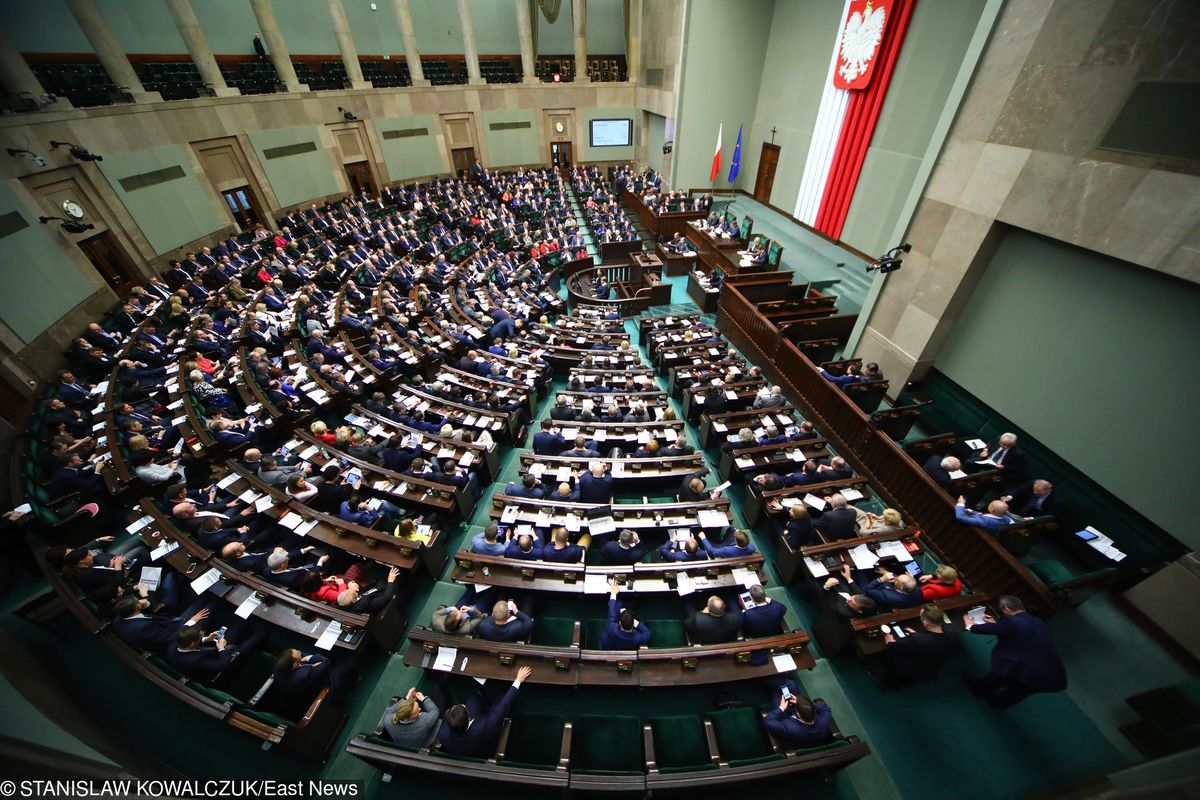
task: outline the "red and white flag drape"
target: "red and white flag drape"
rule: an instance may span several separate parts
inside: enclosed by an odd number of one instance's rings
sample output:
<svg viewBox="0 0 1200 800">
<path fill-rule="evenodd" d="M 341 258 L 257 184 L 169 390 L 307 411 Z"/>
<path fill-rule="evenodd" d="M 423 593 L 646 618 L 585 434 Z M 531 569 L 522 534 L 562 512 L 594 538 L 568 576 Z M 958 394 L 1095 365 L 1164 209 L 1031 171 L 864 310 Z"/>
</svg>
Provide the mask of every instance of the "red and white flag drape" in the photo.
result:
<svg viewBox="0 0 1200 800">
<path fill-rule="evenodd" d="M 892 76 L 916 0 L 846 0 L 841 26 L 834 47 L 793 216 L 834 238 L 840 237 L 861 171 Z"/>
<path fill-rule="evenodd" d="M 716 142 L 715 151 L 710 172 L 710 183 L 715 182 L 715 178 L 721 172 L 721 154 L 723 127 L 723 123 L 720 123 Z"/>
</svg>

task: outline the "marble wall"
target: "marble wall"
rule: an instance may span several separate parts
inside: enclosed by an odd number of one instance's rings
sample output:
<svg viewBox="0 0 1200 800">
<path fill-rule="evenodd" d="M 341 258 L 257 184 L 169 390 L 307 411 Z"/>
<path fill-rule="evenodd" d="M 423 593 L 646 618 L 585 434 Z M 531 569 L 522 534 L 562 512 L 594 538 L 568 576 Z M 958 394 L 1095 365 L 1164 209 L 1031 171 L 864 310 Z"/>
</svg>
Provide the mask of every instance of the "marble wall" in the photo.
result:
<svg viewBox="0 0 1200 800">
<path fill-rule="evenodd" d="M 895 389 L 926 374 L 988 264 L 1006 225 L 1021 228 L 1190 281 L 1200 282 L 1200 180 L 1193 165 L 1172 164 L 1098 149 L 1098 144 L 1137 81 L 1196 81 L 1200 75 L 1200 4 L 1167 0 L 1010 0 L 1003 9 L 904 238 L 914 246 L 902 269 L 886 278 L 854 354 L 880 362 Z"/>
</svg>

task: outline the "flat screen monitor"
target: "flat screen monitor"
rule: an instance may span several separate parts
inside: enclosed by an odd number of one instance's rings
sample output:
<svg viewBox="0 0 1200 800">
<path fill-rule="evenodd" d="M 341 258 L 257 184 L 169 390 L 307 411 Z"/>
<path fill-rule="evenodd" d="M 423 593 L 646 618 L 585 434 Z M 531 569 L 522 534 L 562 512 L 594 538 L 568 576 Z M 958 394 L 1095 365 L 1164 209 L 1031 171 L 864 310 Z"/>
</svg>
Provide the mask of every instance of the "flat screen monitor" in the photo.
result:
<svg viewBox="0 0 1200 800">
<path fill-rule="evenodd" d="M 592 119 L 589 124 L 590 147 L 616 147 L 632 145 L 632 119 Z"/>
</svg>

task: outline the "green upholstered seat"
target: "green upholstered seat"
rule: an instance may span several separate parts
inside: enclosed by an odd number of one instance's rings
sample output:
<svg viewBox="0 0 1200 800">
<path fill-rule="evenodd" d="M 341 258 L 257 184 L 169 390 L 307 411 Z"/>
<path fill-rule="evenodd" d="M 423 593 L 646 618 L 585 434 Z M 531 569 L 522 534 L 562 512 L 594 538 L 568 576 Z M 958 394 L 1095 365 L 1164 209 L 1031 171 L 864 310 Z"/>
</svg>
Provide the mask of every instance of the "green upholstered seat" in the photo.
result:
<svg viewBox="0 0 1200 800">
<path fill-rule="evenodd" d="M 1027 563 L 1028 568 L 1045 584 L 1049 586 L 1072 579 L 1075 575 L 1063 564 L 1059 561 L 1054 559 L 1044 559 Z"/>
<path fill-rule="evenodd" d="M 433 750 L 431 754 L 453 761 L 458 761 L 483 764 L 487 762 L 485 758 L 475 757 L 460 755 L 450 754 L 440 750 Z"/>
<path fill-rule="evenodd" d="M 572 642 L 575 620 L 566 618 L 546 617 L 535 617 L 533 630 L 530 639 L 531 643 L 547 646 L 565 647 L 570 646 Z"/>
<path fill-rule="evenodd" d="M 604 631 L 607 624 L 607 619 L 589 619 L 584 621 L 583 628 L 582 645 L 584 649 L 600 649 L 600 639 Z"/>
<path fill-rule="evenodd" d="M 205 696 L 219 703 L 228 703 L 239 704 L 238 699 L 232 695 L 224 691 L 210 687 L 196 681 L 189 681 L 188 686 L 200 694 Z"/>
<path fill-rule="evenodd" d="M 184 676 L 167 663 L 164 659 L 158 656 L 152 655 L 147 657 L 147 662 L 157 670 L 169 676 L 174 679 L 181 680 Z"/>
<path fill-rule="evenodd" d="M 702 720 L 697 716 L 673 716 L 649 719 L 649 723 L 652 730 L 656 762 L 660 770 L 699 768 L 712 765 L 710 758 Z"/>
<path fill-rule="evenodd" d="M 762 726 L 761 717 L 754 708 L 742 707 L 711 712 L 706 716 L 712 721 L 720 758 L 730 762 L 761 758 L 772 754 L 773 750 Z"/>
<path fill-rule="evenodd" d="M 528 767 L 554 769 L 558 763 L 565 718 L 561 716 L 544 714 L 526 713 L 513 716 L 503 763 Z"/>
<path fill-rule="evenodd" d="M 649 643 L 649 648 L 673 648 L 686 646 L 687 642 L 682 621 L 678 619 L 645 620 L 646 625 L 650 628 L 652 634 Z"/>
<path fill-rule="evenodd" d="M 644 772 L 645 766 L 642 743 L 642 731 L 640 722 L 637 718 L 621 716 L 605 716 L 585 715 L 574 720 L 572 738 L 571 767 L 573 771 L 628 774 Z"/>
</svg>

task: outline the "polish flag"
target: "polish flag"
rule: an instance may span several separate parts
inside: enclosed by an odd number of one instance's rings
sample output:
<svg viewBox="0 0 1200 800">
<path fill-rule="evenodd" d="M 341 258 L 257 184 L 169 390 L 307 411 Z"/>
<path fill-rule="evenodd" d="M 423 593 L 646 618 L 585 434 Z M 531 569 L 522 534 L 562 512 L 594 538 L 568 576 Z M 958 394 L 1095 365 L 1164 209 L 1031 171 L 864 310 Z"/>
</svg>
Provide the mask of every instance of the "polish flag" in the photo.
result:
<svg viewBox="0 0 1200 800">
<path fill-rule="evenodd" d="M 712 165 L 710 172 L 710 183 L 715 182 L 715 178 L 721 172 L 721 147 L 723 127 L 723 123 L 720 123 Z"/>
</svg>

